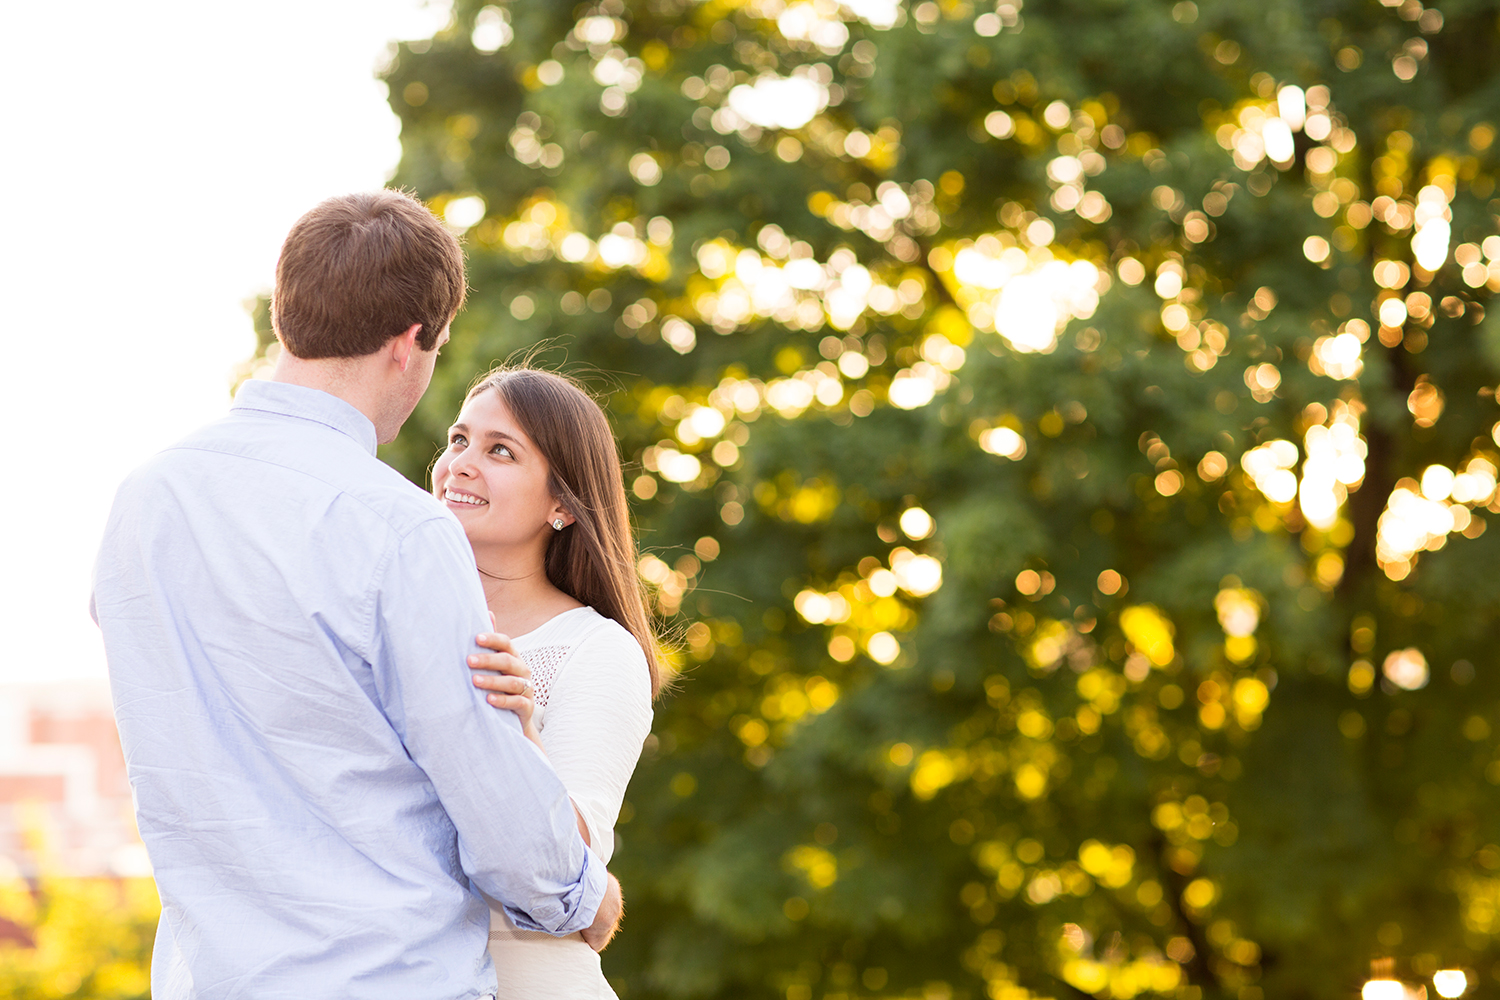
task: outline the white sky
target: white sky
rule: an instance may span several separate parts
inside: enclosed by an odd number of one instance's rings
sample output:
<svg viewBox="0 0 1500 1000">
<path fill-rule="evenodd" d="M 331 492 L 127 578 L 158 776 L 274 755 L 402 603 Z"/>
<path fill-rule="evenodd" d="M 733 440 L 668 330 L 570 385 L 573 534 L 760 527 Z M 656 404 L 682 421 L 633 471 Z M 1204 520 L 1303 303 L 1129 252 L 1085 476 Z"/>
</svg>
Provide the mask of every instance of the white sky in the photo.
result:
<svg viewBox="0 0 1500 1000">
<path fill-rule="evenodd" d="M 130 4 L 85 0 L 63 3 L 0 3 L 0 36 L 8 41 L 0 69 L 0 91 L 8 95 L 0 185 L 6 196 L 0 244 L 0 295 L 5 321 L 0 419 L 0 684 L 98 678 L 104 674 L 102 646 L 87 613 L 88 577 L 114 488 L 130 468 L 228 407 L 230 371 L 255 343 L 243 301 L 269 287 L 281 238 L 298 216 L 326 196 L 382 186 L 398 162 L 398 124 L 373 73 L 390 38 L 428 37 L 445 15 L 416 0 L 259 0 L 251 4 L 174 0 Z"/>
</svg>

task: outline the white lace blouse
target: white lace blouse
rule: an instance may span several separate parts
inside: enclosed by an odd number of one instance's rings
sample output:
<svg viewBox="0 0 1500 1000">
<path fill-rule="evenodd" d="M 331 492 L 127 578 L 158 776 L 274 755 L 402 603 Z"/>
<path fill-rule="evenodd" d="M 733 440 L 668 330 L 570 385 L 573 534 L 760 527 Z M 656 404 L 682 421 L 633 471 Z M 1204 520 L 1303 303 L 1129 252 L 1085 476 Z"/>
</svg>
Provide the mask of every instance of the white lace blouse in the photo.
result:
<svg viewBox="0 0 1500 1000">
<path fill-rule="evenodd" d="M 650 679 L 642 649 L 633 636 L 619 624 L 584 606 L 558 615 L 531 632 L 512 638 L 514 648 L 531 670 L 537 710 L 535 720 L 543 747 L 583 818 L 594 854 L 608 864 L 615 846 L 613 830 L 627 786 L 652 723 Z M 498 908 L 492 906 L 489 950 L 497 970 L 499 1000 L 609 1000 L 615 996 L 603 977 L 598 956 L 577 934 L 563 939 L 517 929 Z"/>
</svg>

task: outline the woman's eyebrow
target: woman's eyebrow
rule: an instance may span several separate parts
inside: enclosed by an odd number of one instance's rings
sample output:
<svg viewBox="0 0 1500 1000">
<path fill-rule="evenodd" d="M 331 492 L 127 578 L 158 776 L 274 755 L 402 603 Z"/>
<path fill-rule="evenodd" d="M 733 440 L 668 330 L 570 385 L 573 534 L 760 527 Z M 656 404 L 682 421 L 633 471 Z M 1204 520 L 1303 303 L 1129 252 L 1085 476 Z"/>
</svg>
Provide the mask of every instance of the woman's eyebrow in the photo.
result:
<svg viewBox="0 0 1500 1000">
<path fill-rule="evenodd" d="M 526 445 L 520 439 L 504 431 L 491 430 L 484 433 L 484 437 L 488 439 L 496 439 L 508 441 L 524 450 Z M 463 423 L 456 423 L 450 427 L 450 433 L 457 432 L 468 434 L 469 426 Z"/>
<path fill-rule="evenodd" d="M 484 437 L 488 439 L 494 439 L 507 441 L 524 450 L 525 446 L 520 439 L 504 431 L 491 430 L 485 433 Z"/>
</svg>

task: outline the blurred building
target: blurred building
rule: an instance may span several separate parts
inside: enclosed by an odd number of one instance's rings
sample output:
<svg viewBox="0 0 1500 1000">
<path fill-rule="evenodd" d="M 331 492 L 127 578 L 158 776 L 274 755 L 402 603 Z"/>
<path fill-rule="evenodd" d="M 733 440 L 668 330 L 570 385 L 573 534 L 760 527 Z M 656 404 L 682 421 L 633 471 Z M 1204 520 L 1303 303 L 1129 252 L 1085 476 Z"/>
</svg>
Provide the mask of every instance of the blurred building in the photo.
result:
<svg viewBox="0 0 1500 1000">
<path fill-rule="evenodd" d="M 0 869 L 28 875 L 44 870 L 58 874 L 140 876 L 151 872 L 134 824 L 132 801 L 106 683 L 102 681 L 0 687 Z"/>
</svg>

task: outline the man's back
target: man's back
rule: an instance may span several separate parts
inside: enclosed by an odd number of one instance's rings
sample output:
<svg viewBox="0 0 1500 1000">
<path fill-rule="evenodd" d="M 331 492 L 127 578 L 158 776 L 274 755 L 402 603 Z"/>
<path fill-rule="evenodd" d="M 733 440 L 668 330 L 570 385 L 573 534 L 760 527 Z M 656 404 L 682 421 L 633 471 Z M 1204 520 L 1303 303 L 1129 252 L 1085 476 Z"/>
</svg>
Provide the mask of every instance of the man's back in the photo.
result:
<svg viewBox="0 0 1500 1000">
<path fill-rule="evenodd" d="M 372 457 L 375 429 L 352 407 L 324 393 L 283 384 L 250 383 L 229 417 L 170 449 L 131 477 L 119 492 L 98 565 L 94 600 L 108 651 L 120 732 L 164 907 L 153 977 L 157 999 L 227 996 L 462 998 L 488 993 L 487 913 L 465 876 L 550 931 L 571 930 L 601 876 L 573 834 L 566 796 L 506 714 L 486 710 L 468 685 L 462 658 L 474 633 L 485 628 L 483 600 L 461 530 L 436 503 Z M 518 753 L 522 780 L 503 785 L 494 770 L 506 760 L 472 760 L 465 751 Z"/>
</svg>

